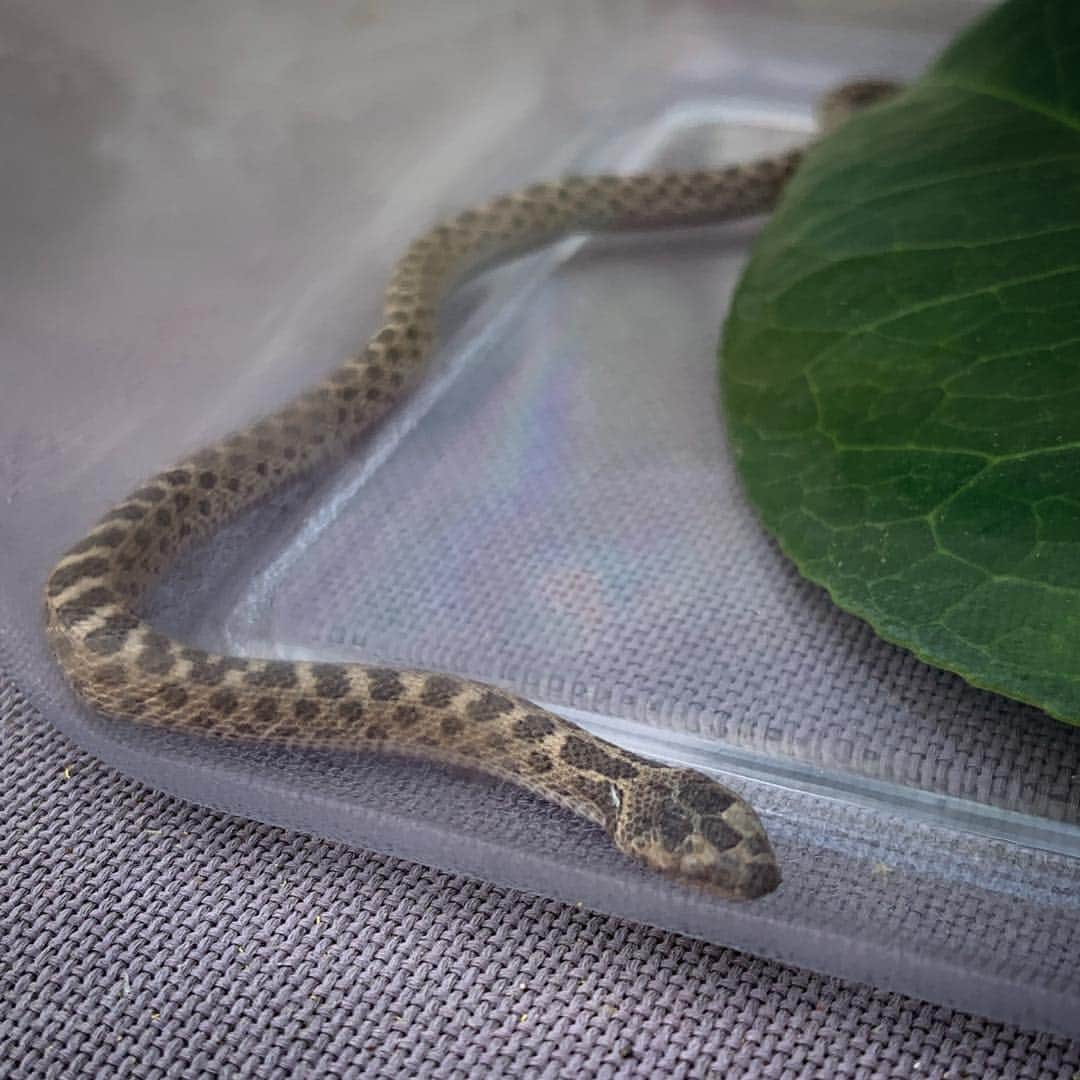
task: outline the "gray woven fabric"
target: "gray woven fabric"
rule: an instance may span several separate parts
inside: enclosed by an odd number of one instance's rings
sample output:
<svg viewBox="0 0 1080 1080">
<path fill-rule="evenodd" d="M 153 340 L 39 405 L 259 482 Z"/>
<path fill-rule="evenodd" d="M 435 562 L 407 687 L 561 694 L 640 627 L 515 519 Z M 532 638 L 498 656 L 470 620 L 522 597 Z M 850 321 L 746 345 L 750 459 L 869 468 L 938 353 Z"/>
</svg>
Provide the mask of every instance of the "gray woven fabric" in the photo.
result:
<svg viewBox="0 0 1080 1080">
<path fill-rule="evenodd" d="M 94 761 L 49 727 L 8 683 L 0 683 L 5 814 L 0 902 L 0 955 L 8 960 L 0 1022 L 0 1060 L 11 1077 L 135 1076 L 140 1077 L 552 1076 L 971 1077 L 1075 1078 L 1080 1075 L 1080 1043 L 1022 1031 L 917 1001 L 847 984 L 575 908 L 207 811 L 153 792 Z"/>
</svg>

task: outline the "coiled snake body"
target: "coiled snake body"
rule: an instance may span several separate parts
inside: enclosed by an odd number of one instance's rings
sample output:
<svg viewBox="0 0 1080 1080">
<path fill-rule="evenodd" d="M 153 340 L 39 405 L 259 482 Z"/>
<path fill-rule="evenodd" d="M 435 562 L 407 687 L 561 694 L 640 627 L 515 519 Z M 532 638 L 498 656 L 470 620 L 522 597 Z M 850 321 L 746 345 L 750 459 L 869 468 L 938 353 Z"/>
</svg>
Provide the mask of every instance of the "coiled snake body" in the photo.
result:
<svg viewBox="0 0 1080 1080">
<path fill-rule="evenodd" d="M 284 408 L 157 474 L 116 506 L 61 558 L 46 582 L 47 637 L 65 675 L 78 694 L 100 711 L 140 723 L 222 738 L 302 747 L 388 749 L 472 767 L 521 785 L 603 826 L 620 850 L 668 876 L 730 898 L 760 897 L 778 886 L 780 873 L 769 841 L 754 811 L 731 790 L 693 770 L 667 767 L 622 750 L 506 691 L 440 673 L 330 663 L 273 661 L 212 654 L 166 637 L 137 614 L 138 599 L 176 553 L 291 478 L 340 454 L 416 385 L 432 352 L 439 300 L 455 282 L 476 268 L 574 232 L 654 229 L 718 222 L 769 210 L 803 155 L 794 150 L 769 160 L 707 171 L 575 178 L 539 184 L 461 214 L 415 240 L 397 266 L 386 294 L 384 324 L 362 353 Z M 822 107 L 826 124 L 892 89 L 877 82 L 850 84 L 829 96 Z"/>
</svg>

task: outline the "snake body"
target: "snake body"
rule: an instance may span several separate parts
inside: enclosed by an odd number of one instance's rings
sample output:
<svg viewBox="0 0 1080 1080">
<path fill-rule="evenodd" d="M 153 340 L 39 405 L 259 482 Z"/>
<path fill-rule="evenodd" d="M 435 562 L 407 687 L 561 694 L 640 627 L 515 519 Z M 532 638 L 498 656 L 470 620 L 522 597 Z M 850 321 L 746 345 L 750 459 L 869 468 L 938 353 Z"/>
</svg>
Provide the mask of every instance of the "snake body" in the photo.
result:
<svg viewBox="0 0 1080 1080">
<path fill-rule="evenodd" d="M 139 599 L 177 553 L 285 482 L 344 453 L 417 384 L 433 350 L 439 301 L 460 279 L 486 265 L 571 233 L 669 228 L 724 221 L 770 210 L 803 155 L 797 150 L 758 162 L 705 171 L 572 178 L 535 185 L 455 216 L 415 240 L 397 265 L 386 294 L 384 324 L 361 353 L 277 412 L 173 465 L 134 490 L 61 557 L 46 582 L 46 628 L 51 648 L 75 692 L 99 711 L 130 721 L 219 738 L 306 748 L 386 749 L 472 768 L 514 782 L 602 826 L 619 850 L 672 878 L 739 900 L 765 895 L 781 882 L 777 861 L 758 817 L 746 802 L 725 786 L 693 770 L 669 767 L 627 752 L 505 690 L 442 673 L 352 664 L 280 661 L 214 654 L 169 638 L 138 615 Z M 862 82 L 844 88 L 825 102 L 826 123 L 881 94 Z"/>
</svg>

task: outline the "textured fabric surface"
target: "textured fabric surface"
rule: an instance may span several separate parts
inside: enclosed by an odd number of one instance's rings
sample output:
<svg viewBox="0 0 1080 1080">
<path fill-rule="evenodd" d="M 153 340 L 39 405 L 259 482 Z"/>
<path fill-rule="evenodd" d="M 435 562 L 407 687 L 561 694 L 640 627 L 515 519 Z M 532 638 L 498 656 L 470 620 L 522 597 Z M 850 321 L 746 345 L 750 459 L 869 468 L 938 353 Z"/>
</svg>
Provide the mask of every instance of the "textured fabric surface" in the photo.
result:
<svg viewBox="0 0 1080 1080">
<path fill-rule="evenodd" d="M 82 754 L 31 710 L 10 684 L 0 684 L 5 814 L 0 902 L 0 954 L 7 959 L 0 1016 L 0 1058 L 15 1077 L 136 1076 L 470 1076 L 983 1077 L 1066 1078 L 1080 1077 L 1080 1044 L 825 978 L 645 927 L 211 812 L 151 791 Z"/>
</svg>

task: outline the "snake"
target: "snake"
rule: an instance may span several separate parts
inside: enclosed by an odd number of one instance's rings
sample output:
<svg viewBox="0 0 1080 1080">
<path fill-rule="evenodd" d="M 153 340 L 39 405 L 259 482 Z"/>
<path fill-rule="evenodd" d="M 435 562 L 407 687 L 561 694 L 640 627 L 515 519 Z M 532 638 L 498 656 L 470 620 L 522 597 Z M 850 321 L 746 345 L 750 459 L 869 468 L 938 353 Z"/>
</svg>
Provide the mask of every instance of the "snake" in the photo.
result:
<svg viewBox="0 0 1080 1080">
<path fill-rule="evenodd" d="M 776 890 L 783 875 L 760 817 L 744 798 L 711 776 L 634 754 L 505 689 L 438 671 L 218 654 L 172 639 L 140 615 L 140 602 L 174 557 L 282 485 L 344 455 L 412 392 L 423 377 L 435 350 L 439 304 L 458 283 L 481 270 L 570 234 L 650 230 L 707 225 L 770 211 L 806 153 L 804 146 L 768 158 L 706 170 L 579 176 L 537 183 L 446 219 L 413 241 L 395 266 L 385 295 L 384 322 L 362 351 L 278 410 L 155 474 L 112 508 L 56 562 L 44 585 L 47 641 L 65 679 L 84 704 L 116 719 L 209 738 L 294 748 L 392 753 L 471 770 L 517 785 L 603 828 L 618 851 L 672 881 L 730 901 L 756 899 Z M 826 132 L 851 113 L 894 92 L 894 83 L 862 79 L 831 91 L 818 105 Z"/>
</svg>

